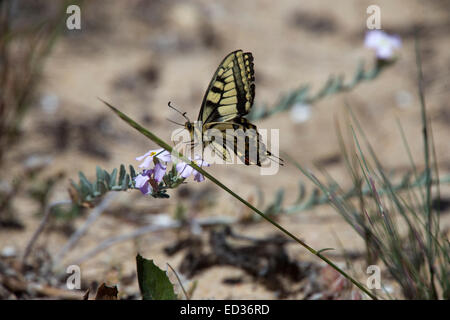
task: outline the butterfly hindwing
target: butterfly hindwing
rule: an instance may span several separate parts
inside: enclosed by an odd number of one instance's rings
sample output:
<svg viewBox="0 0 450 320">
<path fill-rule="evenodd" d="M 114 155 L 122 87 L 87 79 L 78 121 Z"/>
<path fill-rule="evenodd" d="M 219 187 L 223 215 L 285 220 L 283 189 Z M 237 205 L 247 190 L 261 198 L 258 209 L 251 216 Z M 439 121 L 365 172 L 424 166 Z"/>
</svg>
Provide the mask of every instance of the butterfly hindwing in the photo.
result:
<svg viewBox="0 0 450 320">
<path fill-rule="evenodd" d="M 205 140 L 206 144 L 211 143 L 215 144 L 215 150 L 220 149 L 222 154 L 229 150 L 233 151 L 240 159 L 244 164 L 248 165 L 255 164 L 261 167 L 261 163 L 272 154 L 266 150 L 266 146 L 262 143 L 260 134 L 258 133 L 257 128 L 246 119 L 240 117 L 226 122 L 214 122 L 206 124 L 204 128 L 207 133 L 217 129 L 221 134 L 221 141 L 211 141 L 210 136 Z M 217 148 L 218 144 L 222 148 Z"/>
<path fill-rule="evenodd" d="M 229 162 L 232 160 L 231 157 L 229 150 L 222 144 L 215 141 L 213 141 L 209 144 L 213 150 L 215 154 L 221 156 L 222 158 L 225 162 Z"/>
<path fill-rule="evenodd" d="M 245 53 L 241 50 L 237 50 L 227 55 L 219 66 L 205 94 L 198 119 L 205 125 L 210 122 L 228 121 L 247 114 L 252 106 L 255 94 L 254 75 L 253 58 L 251 53 Z"/>
</svg>

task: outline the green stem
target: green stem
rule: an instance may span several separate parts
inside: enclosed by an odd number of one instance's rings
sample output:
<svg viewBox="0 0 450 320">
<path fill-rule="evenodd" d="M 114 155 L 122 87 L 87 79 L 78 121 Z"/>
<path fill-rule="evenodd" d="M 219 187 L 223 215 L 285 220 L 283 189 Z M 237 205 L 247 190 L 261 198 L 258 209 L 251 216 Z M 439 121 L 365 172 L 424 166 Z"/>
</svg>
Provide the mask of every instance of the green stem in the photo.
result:
<svg viewBox="0 0 450 320">
<path fill-rule="evenodd" d="M 416 34 L 415 43 L 416 63 L 418 71 L 418 88 L 421 108 L 422 128 L 424 148 L 424 153 L 426 180 L 426 197 L 425 210 L 427 217 L 427 236 L 428 246 L 430 249 L 427 254 L 430 277 L 430 282 L 432 290 L 433 298 L 437 300 L 437 290 L 434 283 L 434 247 L 432 239 L 432 227 L 433 223 L 432 214 L 433 216 L 432 207 L 432 183 L 430 159 L 430 150 L 428 136 L 429 131 L 428 126 L 428 120 L 426 112 L 425 96 L 424 92 L 422 66 L 419 45 L 419 41 Z"/>
<path fill-rule="evenodd" d="M 349 275 L 330 260 L 301 240 L 287 230 L 276 222 L 271 219 L 251 204 L 242 198 L 210 174 L 175 150 L 168 144 L 152 133 L 137 123 L 120 111 L 108 103 L 100 99 L 103 102 L 117 114 L 121 118 L 127 123 L 161 147 L 165 149 L 175 156 L 187 163 L 196 170 L 234 197 L 281 231 L 305 248 L 310 252 L 324 261 L 374 300 L 378 298 L 373 294 L 360 283 Z"/>
</svg>

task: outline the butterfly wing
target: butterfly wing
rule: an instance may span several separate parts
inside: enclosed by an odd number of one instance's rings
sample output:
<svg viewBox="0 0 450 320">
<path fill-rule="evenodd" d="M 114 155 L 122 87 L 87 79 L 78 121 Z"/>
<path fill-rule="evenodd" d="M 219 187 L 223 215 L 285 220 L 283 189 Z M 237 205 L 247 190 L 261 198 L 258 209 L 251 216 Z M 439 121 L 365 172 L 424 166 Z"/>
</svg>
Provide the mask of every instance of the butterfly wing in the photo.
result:
<svg viewBox="0 0 450 320">
<path fill-rule="evenodd" d="M 228 150 L 232 150 L 240 159 L 244 164 L 248 165 L 255 164 L 259 166 L 269 157 L 272 155 L 261 140 L 261 137 L 256 126 L 250 123 L 246 118 L 239 117 L 226 122 L 213 122 L 206 124 L 204 128 L 206 132 L 209 144 L 214 144 L 214 151 L 218 152 L 225 160 L 225 154 L 228 153 Z M 215 132 L 221 132 L 221 141 L 211 141 L 207 134 L 210 133 L 216 137 Z"/>
<path fill-rule="evenodd" d="M 233 119 L 247 114 L 250 110 L 252 106 L 255 94 L 253 56 L 250 52 L 245 53 L 241 50 L 237 50 L 226 56 L 219 66 L 214 75 L 204 96 L 198 119 L 204 125 L 210 122 L 218 122 L 229 121 Z"/>
<path fill-rule="evenodd" d="M 273 155 L 267 150 L 256 127 L 243 117 L 248 114 L 253 104 L 255 95 L 253 55 L 249 52 L 245 53 L 241 50 L 237 50 L 226 56 L 219 66 L 214 75 L 205 94 L 202 104 L 198 119 L 202 124 L 202 132 L 208 136 L 209 129 L 217 129 L 215 137 L 219 136 L 221 141 L 213 141 L 208 139 L 204 141 L 204 145 L 210 145 L 215 153 L 221 156 L 226 161 L 230 160 L 230 151 L 233 151 L 246 165 L 255 164 L 260 166 L 262 162 Z"/>
</svg>

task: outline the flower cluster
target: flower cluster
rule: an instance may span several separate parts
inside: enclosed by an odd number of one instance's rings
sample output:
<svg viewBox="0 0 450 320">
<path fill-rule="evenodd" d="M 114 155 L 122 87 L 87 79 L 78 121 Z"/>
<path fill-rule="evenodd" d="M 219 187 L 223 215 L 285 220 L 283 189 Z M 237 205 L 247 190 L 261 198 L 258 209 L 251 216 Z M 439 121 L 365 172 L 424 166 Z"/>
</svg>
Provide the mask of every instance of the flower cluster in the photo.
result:
<svg viewBox="0 0 450 320">
<path fill-rule="evenodd" d="M 161 148 L 161 149 L 150 150 L 145 154 L 136 158 L 137 161 L 141 161 L 139 168 L 144 169 L 141 173 L 135 177 L 135 187 L 139 189 L 143 194 L 147 195 L 152 194 L 160 188 L 161 184 L 164 180 L 166 175 L 168 163 L 173 163 L 175 166 L 177 177 L 175 178 L 184 180 L 193 174 L 195 181 L 200 182 L 204 181 L 205 179 L 203 175 L 189 165 L 189 164 L 175 158 L 165 149 Z M 209 166 L 209 164 L 196 155 L 193 161 L 199 166 L 202 167 Z M 191 158 L 188 159 L 192 161 Z"/>
</svg>

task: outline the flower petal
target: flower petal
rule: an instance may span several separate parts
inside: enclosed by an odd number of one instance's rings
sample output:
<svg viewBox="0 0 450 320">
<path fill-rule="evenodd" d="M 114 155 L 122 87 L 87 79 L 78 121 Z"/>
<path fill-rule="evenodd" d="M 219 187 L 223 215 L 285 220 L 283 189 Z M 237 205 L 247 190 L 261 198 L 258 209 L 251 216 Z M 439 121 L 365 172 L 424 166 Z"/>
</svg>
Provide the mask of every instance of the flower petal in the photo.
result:
<svg viewBox="0 0 450 320">
<path fill-rule="evenodd" d="M 204 160 L 200 160 L 202 159 L 198 160 L 195 161 L 198 166 L 201 167 L 209 167 L 210 165 L 209 163 Z"/>
<path fill-rule="evenodd" d="M 397 35 L 394 35 L 390 37 L 390 41 L 393 47 L 397 49 L 400 48 L 401 48 L 402 44 L 401 38 Z"/>
<path fill-rule="evenodd" d="M 149 151 L 143 155 L 135 158 L 137 161 L 141 161 L 146 157 L 150 155 L 152 151 L 151 150 Z"/>
<path fill-rule="evenodd" d="M 180 174 L 183 178 L 187 178 L 188 177 L 192 174 L 194 169 L 191 166 L 187 165 L 186 165 L 183 170 Z"/>
<path fill-rule="evenodd" d="M 177 173 L 178 172 L 181 176 L 181 177 L 185 178 L 189 177 L 192 173 L 193 172 L 193 168 L 186 163 L 184 162 L 179 162 L 176 166 Z"/>
<path fill-rule="evenodd" d="M 381 59 L 389 59 L 393 54 L 393 50 L 391 46 L 382 46 L 384 47 L 379 47 L 376 51 L 376 56 Z"/>
<path fill-rule="evenodd" d="M 179 161 L 176 165 L 176 170 L 179 174 L 180 173 L 184 170 L 187 165 L 185 162 L 180 161 L 180 163 Z"/>
<path fill-rule="evenodd" d="M 143 174 L 139 174 L 139 175 L 135 177 L 135 185 L 144 195 L 151 194 L 152 192 L 152 188 L 149 182 L 149 177 L 146 172 L 143 176 Z"/>
<path fill-rule="evenodd" d="M 379 30 L 373 30 L 367 32 L 365 38 L 365 46 L 369 48 L 376 49 L 380 42 L 383 37 L 383 32 Z"/>
<path fill-rule="evenodd" d="M 146 175 L 139 174 L 139 175 L 135 177 L 135 186 L 138 188 L 140 188 L 146 184 L 148 183 L 149 177 Z"/>
<path fill-rule="evenodd" d="M 370 48 L 375 50 L 377 58 L 382 59 L 388 59 L 393 58 L 395 50 L 401 48 L 401 38 L 396 35 L 390 35 L 380 30 L 373 30 L 366 33 L 365 42 L 366 47 Z"/>
<path fill-rule="evenodd" d="M 179 174 L 182 176 L 180 177 L 186 178 L 190 176 L 190 175 L 194 175 L 194 180 L 200 182 L 204 180 L 204 177 L 198 171 L 193 168 L 188 164 L 182 161 L 179 161 L 176 165 L 176 169 Z M 211 165 L 204 160 L 203 161 L 199 155 L 195 155 L 195 156 L 193 161 L 200 167 L 204 167 L 209 166 Z M 191 160 L 192 161 L 190 157 L 189 160 Z"/>
<path fill-rule="evenodd" d="M 154 171 L 154 178 L 158 183 L 161 182 L 166 172 L 166 166 L 159 162 L 155 164 Z"/>
<path fill-rule="evenodd" d="M 150 168 L 151 165 L 153 161 L 153 157 L 152 156 L 148 156 L 139 166 L 139 168 L 148 168 L 146 169 Z"/>
<path fill-rule="evenodd" d="M 172 157 L 170 152 L 166 151 L 168 150 L 160 149 L 163 150 L 158 156 L 157 154 L 157 158 L 164 162 L 170 162 L 172 161 Z"/>
<path fill-rule="evenodd" d="M 151 183 L 146 183 L 145 185 L 138 189 L 140 190 L 142 194 L 146 195 L 151 194 L 153 189 L 152 188 L 150 184 Z"/>
<path fill-rule="evenodd" d="M 198 182 L 201 182 L 205 180 L 204 176 L 200 173 L 198 171 L 197 174 L 194 176 L 194 180 Z"/>
</svg>

